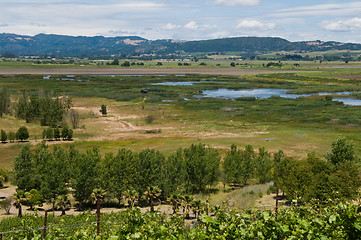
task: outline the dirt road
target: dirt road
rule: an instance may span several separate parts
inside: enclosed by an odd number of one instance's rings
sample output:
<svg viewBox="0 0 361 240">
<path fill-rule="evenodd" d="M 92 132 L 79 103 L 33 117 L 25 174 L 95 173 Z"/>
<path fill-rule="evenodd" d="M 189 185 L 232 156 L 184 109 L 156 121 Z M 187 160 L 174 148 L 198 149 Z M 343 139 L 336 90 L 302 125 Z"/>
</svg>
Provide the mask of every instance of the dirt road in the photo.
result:
<svg viewBox="0 0 361 240">
<path fill-rule="evenodd" d="M 241 76 L 251 74 L 262 74 L 288 72 L 299 72 L 297 71 L 290 71 L 268 70 L 238 69 L 240 68 L 188 68 L 180 69 L 164 68 L 154 69 L 156 68 L 148 69 L 120 69 L 111 68 L 113 69 L 95 68 L 51 68 L 47 69 L 39 68 L 0 68 L 0 75 L 30 74 L 50 74 L 48 75 L 57 74 L 67 74 L 86 75 L 90 74 L 99 75 L 150 75 L 167 74 L 171 75 L 176 74 L 194 74 L 217 75 L 226 75 Z"/>
</svg>

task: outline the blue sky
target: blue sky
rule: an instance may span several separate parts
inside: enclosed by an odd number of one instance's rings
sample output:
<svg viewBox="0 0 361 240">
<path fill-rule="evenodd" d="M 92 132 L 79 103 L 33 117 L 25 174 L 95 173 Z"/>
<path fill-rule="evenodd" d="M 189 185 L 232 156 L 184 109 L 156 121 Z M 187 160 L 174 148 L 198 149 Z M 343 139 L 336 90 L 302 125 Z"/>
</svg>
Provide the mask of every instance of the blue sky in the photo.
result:
<svg viewBox="0 0 361 240">
<path fill-rule="evenodd" d="M 243 36 L 264 36 L 281 37 L 293 41 L 313 40 L 355 42 L 361 43 L 361 1 L 309 0 L 297 1 L 273 0 L 144 0 L 15 0 L 0 0 L 0 32 L 30 35 L 36 35 L 37 33 L 92 36 L 98 35 L 109 36 L 124 36 L 135 35 L 150 39 L 196 40 Z"/>
</svg>

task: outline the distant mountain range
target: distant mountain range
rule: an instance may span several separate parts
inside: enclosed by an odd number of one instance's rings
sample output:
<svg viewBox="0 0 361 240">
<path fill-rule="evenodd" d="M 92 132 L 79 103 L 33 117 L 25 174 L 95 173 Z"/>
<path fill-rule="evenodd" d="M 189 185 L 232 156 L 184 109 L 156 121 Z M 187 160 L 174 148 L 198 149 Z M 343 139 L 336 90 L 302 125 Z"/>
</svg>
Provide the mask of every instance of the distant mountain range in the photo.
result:
<svg viewBox="0 0 361 240">
<path fill-rule="evenodd" d="M 176 54 L 222 52 L 235 52 L 262 53 L 280 51 L 299 51 L 297 52 L 336 50 L 361 50 L 361 44 L 334 42 L 313 41 L 293 42 L 280 38 L 268 37 L 239 37 L 209 40 L 193 41 L 159 40 L 148 40 L 137 36 L 115 37 L 108 37 L 98 36 L 94 37 L 74 36 L 39 34 L 35 36 L 28 36 L 4 33 L 0 35 L 0 54 L 4 55 L 9 54 L 24 56 L 42 56 L 46 55 L 82 57 L 101 56 L 154 54 L 159 55 Z"/>
</svg>

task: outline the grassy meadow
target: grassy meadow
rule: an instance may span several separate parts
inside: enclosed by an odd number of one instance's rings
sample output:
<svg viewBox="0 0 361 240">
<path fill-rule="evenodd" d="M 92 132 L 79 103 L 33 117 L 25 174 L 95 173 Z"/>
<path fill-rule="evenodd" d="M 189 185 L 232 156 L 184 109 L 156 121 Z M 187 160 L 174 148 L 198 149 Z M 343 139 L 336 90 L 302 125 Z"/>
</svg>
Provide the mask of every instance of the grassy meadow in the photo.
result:
<svg viewBox="0 0 361 240">
<path fill-rule="evenodd" d="M 0 75 L 0 87 L 8 87 L 15 102 L 24 90 L 29 95 L 44 92 L 52 96 L 70 96 L 74 104 L 72 108 L 80 114 L 80 122 L 78 128 L 74 130 L 74 142 L 50 141 L 49 146 L 56 144 L 68 147 L 73 144 L 81 152 L 93 147 L 98 147 L 102 154 L 108 152 L 116 152 L 121 148 L 127 148 L 138 151 L 148 148 L 159 150 L 168 155 L 175 152 L 179 147 L 188 147 L 193 143 L 200 143 L 208 144 L 219 149 L 223 156 L 233 143 L 241 147 L 250 144 L 255 148 L 264 147 L 272 153 L 282 149 L 287 156 L 299 159 L 305 158 L 309 151 L 313 151 L 322 156 L 331 149 L 331 144 L 338 136 L 343 136 L 353 141 L 356 149 L 357 155 L 361 156 L 361 107 L 353 106 L 346 106 L 339 102 L 327 101 L 325 96 L 314 96 L 289 99 L 274 97 L 266 99 L 241 99 L 235 100 L 208 98 L 197 98 L 205 90 L 230 89 L 274 88 L 290 89 L 292 93 L 330 92 L 331 96 L 336 97 L 331 93 L 345 91 L 361 91 L 360 81 L 361 71 L 360 65 L 339 63 L 301 63 L 296 72 L 239 76 L 217 75 L 147 75 L 143 76 L 57 75 L 53 75 L 47 78 L 42 75 Z M 226 198 L 243 199 L 235 205 L 249 207 L 266 192 L 268 186 L 262 186 L 252 189 L 217 193 L 210 201 L 215 204 Z M 6 114 L 0 121 L 0 128 L 7 132 L 16 131 L 19 126 L 26 126 L 29 130 L 30 136 L 29 142 L 34 145 L 41 142 L 43 127 L 37 122 L 26 123 Z M 0 145 L 0 167 L 11 170 L 13 160 L 24 143 L 7 143 Z M 16 62 L 9 63 L 1 62 L 0 67 L 34 67 L 31 63 Z M 193 85 L 179 86 L 153 85 L 161 82 L 194 82 Z M 246 65 L 235 66 L 239 68 L 256 68 L 261 69 L 264 62 L 254 61 Z M 220 65 L 227 68 L 230 61 L 209 61 L 205 67 Z M 102 104 L 107 105 L 108 115 L 103 117 L 99 111 Z M 280 70 L 294 69 L 294 62 L 287 62 Z M 164 68 L 177 67 L 175 62 L 162 64 Z M 361 98 L 361 94 L 354 94 L 354 98 Z M 142 94 L 141 89 L 147 89 L 148 93 Z M 70 124 L 66 118 L 62 124 Z M 152 121 L 146 120 L 151 115 Z"/>
</svg>

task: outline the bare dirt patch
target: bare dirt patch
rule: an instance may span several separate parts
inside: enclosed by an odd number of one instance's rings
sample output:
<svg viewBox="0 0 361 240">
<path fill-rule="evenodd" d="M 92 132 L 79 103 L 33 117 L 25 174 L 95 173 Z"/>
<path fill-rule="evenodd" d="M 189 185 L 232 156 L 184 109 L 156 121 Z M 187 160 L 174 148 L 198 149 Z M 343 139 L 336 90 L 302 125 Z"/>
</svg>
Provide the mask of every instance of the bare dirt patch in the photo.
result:
<svg viewBox="0 0 361 240">
<path fill-rule="evenodd" d="M 27 74 L 37 74 L 41 75 L 44 74 L 67 74 L 86 75 L 91 74 L 98 75 L 96 74 L 107 75 L 148 75 L 167 74 L 171 75 L 176 74 L 195 74 L 218 75 L 228 75 L 241 76 L 246 75 L 276 73 L 295 72 L 299 72 L 299 71 L 259 70 L 248 69 L 228 68 L 203 68 L 173 69 L 169 68 L 157 69 L 94 69 L 88 68 L 80 69 L 82 68 L 72 69 L 52 68 L 48 69 L 32 68 L 27 69 L 17 68 L 0 68 L 0 75 Z"/>
</svg>

